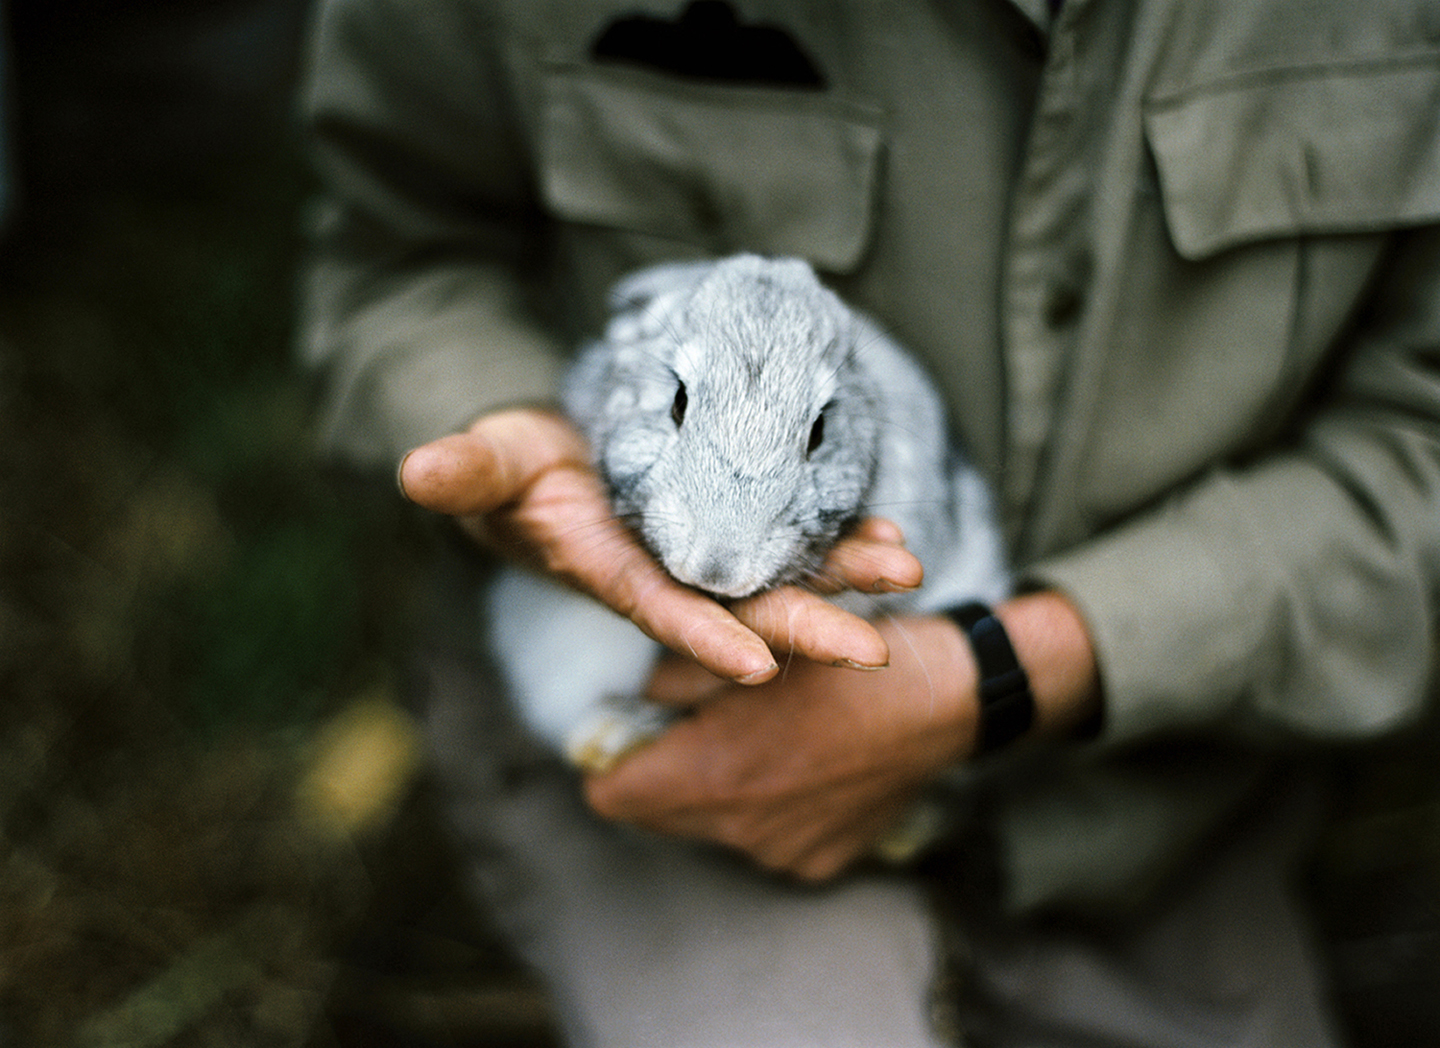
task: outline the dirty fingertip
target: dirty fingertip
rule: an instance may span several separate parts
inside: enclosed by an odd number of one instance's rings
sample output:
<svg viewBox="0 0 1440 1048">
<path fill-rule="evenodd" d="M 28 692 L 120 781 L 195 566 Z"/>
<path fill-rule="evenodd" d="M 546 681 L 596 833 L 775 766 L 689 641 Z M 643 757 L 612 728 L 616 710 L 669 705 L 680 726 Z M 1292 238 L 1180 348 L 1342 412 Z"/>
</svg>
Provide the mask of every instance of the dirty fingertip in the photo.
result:
<svg viewBox="0 0 1440 1048">
<path fill-rule="evenodd" d="M 733 678 L 737 684 L 746 685 L 754 685 L 763 683 L 774 677 L 779 670 L 778 664 L 772 661 L 767 665 L 759 669 L 748 672 Z"/>
<path fill-rule="evenodd" d="M 882 577 L 876 580 L 872 587 L 873 592 L 880 593 L 898 593 L 909 592 L 919 588 L 919 582 L 904 582 Z"/>
</svg>

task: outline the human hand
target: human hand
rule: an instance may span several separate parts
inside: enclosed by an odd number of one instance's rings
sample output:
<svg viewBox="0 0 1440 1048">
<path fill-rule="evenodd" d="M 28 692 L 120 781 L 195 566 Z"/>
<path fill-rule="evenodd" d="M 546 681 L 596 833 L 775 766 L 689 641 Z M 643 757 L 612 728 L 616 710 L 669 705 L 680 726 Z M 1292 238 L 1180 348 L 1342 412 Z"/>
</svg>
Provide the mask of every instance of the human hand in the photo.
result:
<svg viewBox="0 0 1440 1048">
<path fill-rule="evenodd" d="M 809 881 L 824 881 L 871 852 L 935 777 L 974 753 L 978 728 L 977 670 L 968 642 L 948 618 L 889 619 L 879 625 L 895 658 L 886 670 L 861 674 L 803 662 L 790 666 L 783 678 L 753 689 L 740 689 L 704 677 L 694 666 L 674 659 L 661 665 L 651 682 L 650 697 L 673 705 L 693 707 L 693 713 L 610 770 L 586 780 L 587 800 L 600 815 L 662 833 L 716 843 L 742 852 L 764 868 Z M 1102 703 L 1095 654 L 1079 612 L 1058 592 L 1038 592 L 1014 599 L 997 610 L 1028 673 L 1036 704 L 1035 733 L 1064 736 L 1095 719 Z"/>
<path fill-rule="evenodd" d="M 643 632 L 725 680 L 751 685 L 771 679 L 779 670 L 773 651 L 790 652 L 827 665 L 878 667 L 887 664 L 890 650 L 881 634 L 870 624 L 833 606 L 819 594 L 789 586 L 724 606 L 670 578 L 611 510 L 602 482 L 591 465 L 583 436 L 559 413 L 539 408 L 517 408 L 483 416 L 464 433 L 451 435 L 411 451 L 400 464 L 399 483 L 405 495 L 420 506 L 452 516 L 476 541 L 556 576 L 630 618 Z M 882 521 L 869 521 L 833 550 L 823 573 L 830 587 L 882 592 L 914 588 L 923 576 L 918 561 L 905 550 L 897 528 Z"/>
<path fill-rule="evenodd" d="M 765 869 L 813 882 L 827 880 L 870 852 L 939 773 L 963 760 L 973 750 L 976 728 L 974 661 L 956 626 L 940 618 L 896 618 L 878 624 L 893 653 L 890 667 L 867 674 L 805 662 L 792 663 L 781 678 L 751 689 L 703 682 L 692 667 L 678 661 L 662 664 L 651 687 L 652 697 L 684 705 L 703 695 L 690 716 L 604 774 L 586 780 L 587 800 L 600 815 L 664 834 L 717 843 L 743 853 Z"/>
</svg>

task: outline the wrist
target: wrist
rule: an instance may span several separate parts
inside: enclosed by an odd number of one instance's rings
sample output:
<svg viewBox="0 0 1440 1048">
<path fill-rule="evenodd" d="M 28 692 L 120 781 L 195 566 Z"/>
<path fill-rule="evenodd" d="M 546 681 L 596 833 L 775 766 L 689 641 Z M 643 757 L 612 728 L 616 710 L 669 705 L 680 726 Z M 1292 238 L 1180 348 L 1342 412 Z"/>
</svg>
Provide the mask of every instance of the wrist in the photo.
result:
<svg viewBox="0 0 1440 1048">
<path fill-rule="evenodd" d="M 1070 737 L 1095 728 L 1102 708 L 1098 669 L 1088 631 L 1077 609 L 1061 593 L 1037 592 L 1012 599 L 992 609 L 964 612 L 955 608 L 946 618 L 962 657 L 968 663 L 958 677 L 966 683 L 975 713 L 973 755 L 1001 749 L 1026 736 Z"/>
<path fill-rule="evenodd" d="M 1005 627 L 1019 661 L 1027 673 L 1035 703 L 1034 733 L 1056 737 L 1071 736 L 1093 728 L 1102 713 L 1102 695 L 1097 659 L 1087 627 L 1077 608 L 1061 592 L 1038 591 L 1013 598 L 996 607 L 995 615 Z"/>
</svg>

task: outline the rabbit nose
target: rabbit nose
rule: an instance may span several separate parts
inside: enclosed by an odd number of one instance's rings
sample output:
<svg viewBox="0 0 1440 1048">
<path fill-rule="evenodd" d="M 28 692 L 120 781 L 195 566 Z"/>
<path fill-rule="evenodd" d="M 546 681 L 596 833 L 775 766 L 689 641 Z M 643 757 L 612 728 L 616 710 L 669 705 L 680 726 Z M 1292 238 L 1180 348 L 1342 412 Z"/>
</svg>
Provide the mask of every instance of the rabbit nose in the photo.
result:
<svg viewBox="0 0 1440 1048">
<path fill-rule="evenodd" d="M 697 585 L 708 592 L 720 597 L 734 599 L 749 596 L 764 588 L 765 581 L 755 576 L 753 572 L 744 569 L 732 563 L 717 559 L 707 562 L 701 569 Z"/>
<path fill-rule="evenodd" d="M 740 578 L 735 565 L 721 557 L 717 556 L 703 561 L 692 570 L 685 572 L 689 577 L 683 581 L 719 597 L 734 598 L 747 595 L 757 588 L 753 582 Z"/>
<path fill-rule="evenodd" d="M 698 583 L 705 588 L 715 590 L 723 587 L 729 580 L 729 572 L 726 565 L 716 558 L 701 566 L 698 573 Z"/>
<path fill-rule="evenodd" d="M 744 557 L 732 550 L 712 549 L 692 550 L 677 563 L 670 566 L 671 572 L 679 581 L 721 598 L 737 598 L 748 596 L 764 587 L 765 579 L 758 577 L 754 566 L 746 563 Z"/>
</svg>

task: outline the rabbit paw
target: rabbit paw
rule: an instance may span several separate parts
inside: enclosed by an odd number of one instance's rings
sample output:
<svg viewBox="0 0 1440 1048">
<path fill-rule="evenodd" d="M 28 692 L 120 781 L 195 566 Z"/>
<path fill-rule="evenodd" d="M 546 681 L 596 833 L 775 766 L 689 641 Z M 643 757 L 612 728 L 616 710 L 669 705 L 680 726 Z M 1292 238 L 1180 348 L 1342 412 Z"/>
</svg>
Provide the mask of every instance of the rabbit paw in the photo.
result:
<svg viewBox="0 0 1440 1048">
<path fill-rule="evenodd" d="M 605 698 L 569 734 L 565 748 L 566 756 L 571 763 L 585 772 L 597 774 L 608 771 L 633 752 L 658 738 L 674 719 L 673 712 L 634 696 L 611 695 Z"/>
</svg>

